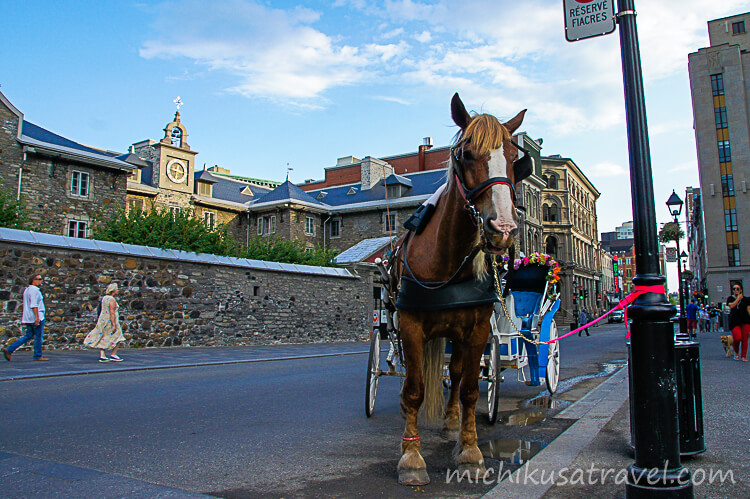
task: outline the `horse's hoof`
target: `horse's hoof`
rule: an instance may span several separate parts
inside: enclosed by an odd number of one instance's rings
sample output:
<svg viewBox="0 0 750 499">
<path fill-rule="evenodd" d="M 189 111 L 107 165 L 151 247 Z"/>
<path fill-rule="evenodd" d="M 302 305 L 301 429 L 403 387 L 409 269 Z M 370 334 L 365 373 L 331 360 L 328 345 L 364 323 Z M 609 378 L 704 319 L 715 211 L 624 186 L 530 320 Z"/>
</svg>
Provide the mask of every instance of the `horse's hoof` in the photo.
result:
<svg viewBox="0 0 750 499">
<path fill-rule="evenodd" d="M 459 429 L 453 429 L 443 428 L 440 433 L 442 437 L 448 440 L 453 441 L 458 441 L 459 437 L 460 437 L 460 433 Z"/>
<path fill-rule="evenodd" d="M 429 484 L 430 480 L 428 474 L 425 469 L 417 469 L 415 470 L 399 470 L 399 484 L 409 486 L 416 486 Z"/>
</svg>

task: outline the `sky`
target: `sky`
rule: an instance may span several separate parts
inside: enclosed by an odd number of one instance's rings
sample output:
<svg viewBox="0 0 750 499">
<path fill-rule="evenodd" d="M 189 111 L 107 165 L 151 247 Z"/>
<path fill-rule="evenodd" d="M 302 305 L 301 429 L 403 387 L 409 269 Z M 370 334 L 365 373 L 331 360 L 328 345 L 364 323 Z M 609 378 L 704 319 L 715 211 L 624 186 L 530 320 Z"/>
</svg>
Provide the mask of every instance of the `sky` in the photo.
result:
<svg viewBox="0 0 750 499">
<path fill-rule="evenodd" d="M 0 90 L 32 122 L 80 143 L 123 152 L 133 143 L 147 138 L 159 140 L 174 114 L 177 95 L 185 103 L 180 110 L 191 148 L 198 151 L 197 164 L 218 165 L 238 175 L 283 181 L 288 172 L 293 182 L 323 178 L 325 167 L 335 166 L 337 157 L 379 157 L 417 151 L 423 137 L 432 137 L 435 146 L 448 145 L 457 130 L 450 117 L 450 98 L 457 91 L 470 111 L 492 113 L 504 121 L 528 108 L 521 130 L 543 141 L 543 154 L 571 157 L 601 193 L 597 206 L 599 232 L 609 231 L 632 218 L 619 33 L 570 43 L 564 37 L 563 0 L 396 0 L 376 1 L 350 0 L 285 2 L 230 0 L 163 2 L 38 0 L 31 2 L 7 2 L 3 9 L 3 42 L 0 46 Z M 708 45 L 707 20 L 750 11 L 750 1 L 638 0 L 636 6 L 649 128 L 657 222 L 670 219 L 664 203 L 674 189 L 684 199 L 685 187 L 699 185 L 687 65 L 688 54 Z"/>
</svg>

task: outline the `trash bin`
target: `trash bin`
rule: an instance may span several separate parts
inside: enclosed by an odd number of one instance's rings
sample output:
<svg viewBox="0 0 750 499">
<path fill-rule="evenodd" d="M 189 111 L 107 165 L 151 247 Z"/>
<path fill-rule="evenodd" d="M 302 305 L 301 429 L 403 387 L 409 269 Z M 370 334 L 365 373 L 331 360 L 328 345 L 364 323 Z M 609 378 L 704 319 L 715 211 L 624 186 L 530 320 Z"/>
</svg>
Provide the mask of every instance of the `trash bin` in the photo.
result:
<svg viewBox="0 0 750 499">
<path fill-rule="evenodd" d="M 705 452 L 703 411 L 702 400 L 702 392 L 699 342 L 679 341 L 675 343 L 675 358 L 678 404 L 678 411 L 680 434 L 680 453 L 681 457 L 697 455 Z"/>
<path fill-rule="evenodd" d="M 681 457 L 693 456 L 705 452 L 701 380 L 699 343 L 688 341 L 675 341 L 675 360 L 678 406 L 679 436 L 680 453 Z M 631 368 L 631 345 L 628 340 L 627 344 L 629 369 Z M 630 391 L 633 392 L 632 376 L 629 376 Z M 631 416 L 633 411 L 633 401 L 631 396 L 630 401 Z M 631 417 L 631 437 L 633 434 L 633 423 Z"/>
</svg>

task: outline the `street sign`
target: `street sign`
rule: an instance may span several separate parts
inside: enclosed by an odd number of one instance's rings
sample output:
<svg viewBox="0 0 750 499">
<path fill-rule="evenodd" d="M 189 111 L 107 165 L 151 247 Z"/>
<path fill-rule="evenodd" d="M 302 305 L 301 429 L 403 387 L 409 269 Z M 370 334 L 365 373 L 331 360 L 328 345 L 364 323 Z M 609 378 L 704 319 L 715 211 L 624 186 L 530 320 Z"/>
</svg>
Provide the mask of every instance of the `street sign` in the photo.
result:
<svg viewBox="0 0 750 499">
<path fill-rule="evenodd" d="M 566 40 L 571 42 L 583 39 L 613 33 L 615 28 L 614 0 L 563 0 L 565 15 L 565 32 Z"/>
<path fill-rule="evenodd" d="M 677 262 L 677 251 L 676 247 L 667 247 L 665 248 L 666 258 L 666 262 L 670 263 Z"/>
</svg>

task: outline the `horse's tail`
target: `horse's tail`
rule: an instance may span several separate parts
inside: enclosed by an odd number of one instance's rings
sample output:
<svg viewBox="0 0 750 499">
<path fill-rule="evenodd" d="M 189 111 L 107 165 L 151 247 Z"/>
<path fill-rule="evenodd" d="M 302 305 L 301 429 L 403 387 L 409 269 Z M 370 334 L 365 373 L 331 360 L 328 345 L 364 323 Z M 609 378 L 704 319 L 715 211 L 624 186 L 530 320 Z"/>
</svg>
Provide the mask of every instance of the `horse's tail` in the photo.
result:
<svg viewBox="0 0 750 499">
<path fill-rule="evenodd" d="M 444 416 L 445 406 L 445 399 L 443 391 L 443 372 L 445 364 L 445 358 L 446 338 L 434 338 L 425 345 L 423 352 L 423 377 L 425 384 L 425 393 L 423 407 L 423 416 L 426 423 L 431 424 L 436 424 L 440 422 Z"/>
</svg>

